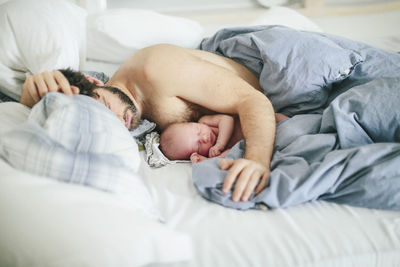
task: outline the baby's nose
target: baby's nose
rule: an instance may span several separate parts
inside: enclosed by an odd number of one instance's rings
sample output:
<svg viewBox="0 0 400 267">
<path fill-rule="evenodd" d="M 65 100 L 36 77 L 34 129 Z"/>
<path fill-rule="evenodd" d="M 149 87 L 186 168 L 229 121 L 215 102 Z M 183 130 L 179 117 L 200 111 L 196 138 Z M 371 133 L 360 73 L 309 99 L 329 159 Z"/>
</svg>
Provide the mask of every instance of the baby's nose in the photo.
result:
<svg viewBox="0 0 400 267">
<path fill-rule="evenodd" d="M 202 135 L 201 138 L 200 142 L 201 141 L 203 143 L 207 143 L 208 141 L 208 136 L 206 135 Z"/>
</svg>

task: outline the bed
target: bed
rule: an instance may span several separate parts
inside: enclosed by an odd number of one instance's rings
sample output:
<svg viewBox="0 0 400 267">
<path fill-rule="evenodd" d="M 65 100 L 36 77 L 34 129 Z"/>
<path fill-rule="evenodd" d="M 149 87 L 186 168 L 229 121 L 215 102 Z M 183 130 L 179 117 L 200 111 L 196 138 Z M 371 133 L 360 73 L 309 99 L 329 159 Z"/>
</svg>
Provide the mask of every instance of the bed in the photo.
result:
<svg viewBox="0 0 400 267">
<path fill-rule="evenodd" d="M 400 266 L 400 211 L 371 209 L 323 201 L 313 201 L 285 208 L 269 209 L 264 205 L 257 209 L 239 210 L 225 207 L 202 197 L 193 184 L 191 163 L 171 163 L 159 168 L 149 167 L 147 155 L 113 116 L 98 104 L 79 97 L 75 100 L 52 95 L 31 110 L 13 101 L 0 102 L 0 133 L 1 137 L 0 180 L 0 266 L 213 266 Z M 141 46 L 162 42 L 169 42 L 188 47 L 196 47 L 202 38 L 211 34 L 221 25 L 205 28 L 197 22 L 175 16 L 162 16 L 158 13 L 133 9 L 111 10 L 91 14 L 68 1 L 17 1 L 0 7 L 2 60 L 0 64 L 0 79 L 1 91 L 5 100 L 18 99 L 21 84 L 27 74 L 68 66 L 79 70 L 103 72 L 110 76 L 127 56 Z M 90 169 L 92 177 L 83 181 L 61 176 L 54 178 L 62 169 L 69 173 L 63 156 L 54 160 L 51 151 L 56 147 L 63 153 L 70 153 L 67 147 L 54 146 L 52 142 L 70 144 L 77 140 L 61 135 L 65 129 L 79 136 L 88 133 L 102 141 L 103 147 L 94 149 L 89 146 L 83 153 L 96 153 L 96 167 L 101 166 L 100 171 Z M 279 24 L 315 32 L 321 31 L 315 24 L 295 11 L 277 6 L 247 24 Z M 80 117 L 79 126 L 86 126 L 86 120 L 97 121 L 94 128 L 85 128 L 84 133 L 69 127 L 69 115 L 82 110 L 89 115 Z M 117 169 L 111 162 L 116 159 L 125 158 L 130 162 Z M 37 165 L 35 160 L 45 158 L 49 164 Z M 134 39 L 125 33 L 130 30 L 136 30 Z M 88 102 L 99 109 L 87 111 Z M 41 139 L 45 135 L 51 136 L 53 141 Z M 32 166 L 29 172 L 18 166 Z M 39 143 L 42 150 L 30 148 Z M 18 139 L 23 133 L 30 138 Z M 36 25 L 47 25 L 45 31 Z M 38 128 L 28 121 L 37 121 Z M 33 29 L 26 28 L 29 20 Z M 31 15 L 36 10 L 41 16 Z M 81 157 L 79 162 L 85 162 L 85 157 Z M 146 19 L 154 22 L 146 25 Z M 64 10 L 61 14 L 54 10 Z"/>
</svg>

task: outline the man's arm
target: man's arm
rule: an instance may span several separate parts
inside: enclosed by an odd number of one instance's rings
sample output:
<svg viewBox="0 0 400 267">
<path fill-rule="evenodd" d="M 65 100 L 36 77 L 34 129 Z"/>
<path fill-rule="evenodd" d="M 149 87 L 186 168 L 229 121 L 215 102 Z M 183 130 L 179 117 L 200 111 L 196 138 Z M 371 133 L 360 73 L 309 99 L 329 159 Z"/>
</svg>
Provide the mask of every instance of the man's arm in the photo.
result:
<svg viewBox="0 0 400 267">
<path fill-rule="evenodd" d="M 59 91 L 64 93 L 67 95 L 77 94 L 79 91 L 77 87 L 71 87 L 68 81 L 60 71 L 56 70 L 55 71 L 39 73 L 28 77 L 25 81 L 23 85 L 21 94 L 20 103 L 25 105 L 29 107 L 33 107 L 42 98 L 49 92 L 55 92 Z"/>
<path fill-rule="evenodd" d="M 44 72 L 30 76 L 26 79 L 23 85 L 21 94 L 20 103 L 25 105 L 29 107 L 33 107 L 42 98 L 49 92 L 61 92 L 67 95 L 78 94 L 79 92 L 79 88 L 75 86 L 71 86 L 68 81 L 65 77 L 59 70 L 48 72 Z M 104 83 L 103 82 L 95 78 L 88 75 L 84 75 L 86 79 L 95 84 L 103 87 Z"/>
<path fill-rule="evenodd" d="M 261 93 L 244 80 L 231 71 L 199 58 L 181 49 L 177 49 L 166 46 L 156 49 L 156 50 L 146 63 L 146 76 L 155 94 L 161 94 L 165 97 L 176 97 L 201 106 L 218 113 L 233 114 L 239 114 L 242 130 L 246 143 L 245 158 L 236 160 L 222 160 L 219 167 L 228 171 L 223 187 L 223 192 L 228 192 L 236 181 L 233 197 L 233 201 L 247 201 L 254 190 L 257 194 L 266 186 L 270 171 L 270 165 L 275 135 L 275 119 L 273 107 L 268 99 Z"/>
<path fill-rule="evenodd" d="M 211 127 L 218 128 L 218 134 L 216 142 L 214 146 L 210 148 L 209 153 L 209 157 L 215 157 L 221 154 L 221 153 L 225 148 L 232 135 L 234 127 L 234 119 L 232 116 L 223 114 L 218 114 L 214 115 L 209 115 L 201 117 L 198 122 L 205 124 Z"/>
</svg>

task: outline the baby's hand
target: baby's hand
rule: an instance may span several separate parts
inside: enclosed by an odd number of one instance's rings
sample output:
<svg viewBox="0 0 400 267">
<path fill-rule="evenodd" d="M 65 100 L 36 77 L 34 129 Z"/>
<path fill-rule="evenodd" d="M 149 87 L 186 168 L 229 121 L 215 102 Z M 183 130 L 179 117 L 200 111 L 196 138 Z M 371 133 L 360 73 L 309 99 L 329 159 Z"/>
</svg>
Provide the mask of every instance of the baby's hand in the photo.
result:
<svg viewBox="0 0 400 267">
<path fill-rule="evenodd" d="M 195 152 L 193 153 L 192 153 L 190 157 L 190 161 L 193 163 L 197 163 L 200 162 L 201 158 L 199 154 Z"/>
<path fill-rule="evenodd" d="M 210 148 L 209 152 L 209 156 L 210 158 L 212 157 L 216 157 L 220 155 L 221 153 L 221 151 L 222 149 L 216 145 L 214 145 L 214 146 Z"/>
<path fill-rule="evenodd" d="M 208 158 L 201 155 L 195 152 L 191 154 L 190 159 L 192 163 L 198 163 L 208 159 Z"/>
</svg>

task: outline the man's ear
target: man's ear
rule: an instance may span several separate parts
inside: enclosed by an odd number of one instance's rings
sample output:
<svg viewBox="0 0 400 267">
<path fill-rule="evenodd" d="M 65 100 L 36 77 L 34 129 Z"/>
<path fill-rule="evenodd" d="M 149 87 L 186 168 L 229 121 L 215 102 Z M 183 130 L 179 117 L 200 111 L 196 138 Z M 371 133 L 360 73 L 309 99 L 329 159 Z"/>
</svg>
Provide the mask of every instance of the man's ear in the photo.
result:
<svg viewBox="0 0 400 267">
<path fill-rule="evenodd" d="M 97 92 L 98 88 L 94 89 L 92 92 L 92 96 L 90 96 L 97 100 L 101 97 L 100 96 Z"/>
</svg>

